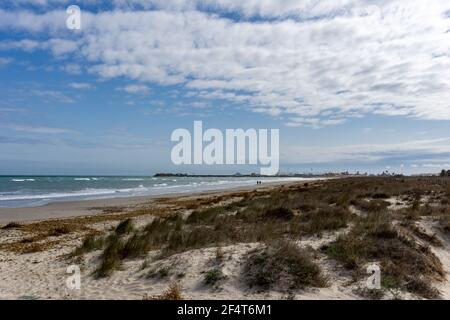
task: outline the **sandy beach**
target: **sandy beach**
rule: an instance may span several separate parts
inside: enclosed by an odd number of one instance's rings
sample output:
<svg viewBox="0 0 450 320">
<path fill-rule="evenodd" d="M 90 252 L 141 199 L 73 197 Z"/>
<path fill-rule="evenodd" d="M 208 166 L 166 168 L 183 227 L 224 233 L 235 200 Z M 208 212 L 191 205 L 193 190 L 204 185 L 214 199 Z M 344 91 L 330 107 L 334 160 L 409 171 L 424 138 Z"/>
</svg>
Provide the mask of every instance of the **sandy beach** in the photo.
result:
<svg viewBox="0 0 450 320">
<path fill-rule="evenodd" d="M 163 292 L 168 285 L 167 281 L 156 281 L 145 279 L 146 270 L 142 270 L 142 263 L 148 259 L 127 262 L 124 269 L 104 279 L 97 279 L 92 276 L 93 266 L 98 258 L 98 254 L 89 254 L 80 259 L 66 258 L 81 241 L 80 235 L 70 234 L 51 248 L 36 252 L 18 252 L 0 249 L 0 271 L 2 275 L 0 289 L 0 299 L 141 299 L 147 295 L 157 295 Z M 0 209 L 0 223 L 21 222 L 27 225 L 65 222 L 69 221 L 77 223 L 88 217 L 97 217 L 90 226 L 97 230 L 109 230 L 115 226 L 120 219 L 127 217 L 127 212 L 142 208 L 164 207 L 180 202 L 203 201 L 207 202 L 220 198 L 223 203 L 249 192 L 269 192 L 280 187 L 303 185 L 306 182 L 280 182 L 267 184 L 260 186 L 238 187 L 226 190 L 156 196 L 63 202 L 36 207 Z M 268 293 L 248 292 L 243 290 L 239 274 L 241 261 L 249 251 L 262 247 L 260 243 L 245 243 L 222 247 L 223 255 L 230 255 L 226 267 L 229 279 L 225 287 L 212 292 L 199 284 L 199 277 L 215 258 L 218 247 L 214 247 L 191 251 L 171 256 L 170 258 L 150 263 L 147 269 L 178 265 L 172 272 L 183 272 L 183 290 L 192 292 L 185 298 L 194 299 L 282 299 L 284 294 L 276 291 Z M 342 298 L 357 299 L 358 297 L 347 290 L 343 292 L 334 286 L 325 290 L 305 292 L 302 299 L 337 299 Z M 68 266 L 74 264 L 82 266 L 82 286 L 80 290 L 69 290 L 66 285 Z M 1 243 L 6 244 L 21 238 L 19 232 L 0 230 Z M 146 214 L 138 214 L 134 219 L 135 224 L 141 226 L 153 220 L 154 216 Z M 321 243 L 311 240 L 316 246 Z M 110 214 L 116 210 L 120 212 Z"/>
<path fill-rule="evenodd" d="M 425 183 L 413 179 L 403 186 L 400 180 L 382 180 L 359 178 L 350 178 L 265 185 L 210 192 L 159 197 L 127 198 L 57 203 L 34 208 L 2 209 L 0 231 L 0 299 L 170 299 L 174 298 L 195 299 L 419 299 L 450 298 L 450 286 L 447 276 L 450 271 L 450 243 L 447 231 L 447 205 L 440 202 L 447 195 L 437 190 L 423 193 L 418 207 L 408 194 L 409 190 Z M 376 262 L 382 267 L 382 275 L 395 284 L 377 291 L 366 290 L 365 267 Z M 346 246 L 355 232 L 363 245 L 377 252 L 374 257 L 362 250 L 357 257 L 337 256 L 335 246 Z M 66 272 L 70 266 L 80 267 L 80 289 L 74 289 L 66 284 L 72 275 Z M 297 263 L 301 263 L 300 268 L 312 273 L 305 279 L 289 268 Z M 375 223 L 373 230 L 388 229 L 365 234 L 368 223 Z M 379 219 L 387 219 L 378 206 L 392 217 L 380 224 Z M 263 277 L 260 268 L 269 268 L 270 274 Z M 356 193 L 352 201 L 347 197 L 348 189 Z M 373 193 L 375 185 L 386 185 L 383 189 Z M 416 219 L 404 218 L 414 212 Z M 420 210 L 434 210 L 425 214 Z"/>
<path fill-rule="evenodd" d="M 156 199 L 175 199 L 181 197 L 186 197 L 198 195 L 202 195 L 221 194 L 225 195 L 230 192 L 245 191 L 268 188 L 283 185 L 288 185 L 297 182 L 291 182 L 281 181 L 279 182 L 266 182 L 259 186 L 254 185 L 250 186 L 241 186 L 220 190 L 204 191 L 175 193 L 171 193 L 160 195 L 155 195 L 131 197 L 121 197 L 104 199 L 54 202 L 40 206 L 36 206 L 15 208 L 0 208 L 0 223 L 7 223 L 12 221 L 19 222 L 34 221 L 48 219 L 66 218 L 96 214 L 102 211 L 102 208 L 109 207 L 121 207 L 134 208 L 152 201 Z"/>
<path fill-rule="evenodd" d="M 5 245 L 0 250 L 0 271 L 1 275 L 0 299 L 140 299 L 150 291 L 146 283 L 138 284 L 140 277 L 130 274 L 123 275 L 117 274 L 117 279 L 112 278 L 106 281 L 96 280 L 88 276 L 83 278 L 83 290 L 71 290 L 66 287 L 67 267 L 73 264 L 73 260 L 66 257 L 81 242 L 81 235 L 76 233 L 68 235 L 49 250 L 25 253 L 7 249 L 8 243 L 13 243 L 22 238 L 21 232 L 6 229 L 0 231 L 0 244 Z M 142 209 L 164 208 L 180 201 L 193 202 L 225 197 L 236 197 L 236 194 L 261 191 L 266 192 L 278 187 L 298 184 L 300 182 L 272 182 L 257 186 L 242 186 L 222 190 L 138 197 L 127 197 L 93 200 L 57 202 L 35 207 L 11 208 L 0 208 L 0 224 L 21 223 L 28 226 L 39 225 L 49 223 L 56 226 L 68 222 L 77 224 L 85 218 L 93 217 L 91 227 L 97 231 L 102 231 L 110 229 L 120 220 L 129 216 L 127 212 Z M 207 263 L 209 258 L 215 252 L 214 248 L 194 253 L 196 263 Z M 141 226 L 153 220 L 155 216 L 147 212 L 135 215 L 135 222 Z M 77 261 L 82 267 L 83 273 L 88 275 L 91 268 L 89 260 L 96 260 L 96 256 L 90 256 Z M 184 260 L 193 258 L 191 251 L 178 257 L 173 258 L 169 261 L 180 259 Z M 194 296 L 202 300 L 215 297 L 206 292 Z M 240 250 L 242 255 L 257 244 L 246 244 Z M 139 269 L 140 262 L 135 261 L 129 270 Z M 163 291 L 165 284 L 154 286 L 154 290 Z M 194 279 L 196 270 L 194 269 L 189 277 Z M 221 295 L 215 298 L 227 298 Z M 135 282 L 130 288 L 130 282 Z M 99 288 L 105 286 L 103 290 Z"/>
</svg>

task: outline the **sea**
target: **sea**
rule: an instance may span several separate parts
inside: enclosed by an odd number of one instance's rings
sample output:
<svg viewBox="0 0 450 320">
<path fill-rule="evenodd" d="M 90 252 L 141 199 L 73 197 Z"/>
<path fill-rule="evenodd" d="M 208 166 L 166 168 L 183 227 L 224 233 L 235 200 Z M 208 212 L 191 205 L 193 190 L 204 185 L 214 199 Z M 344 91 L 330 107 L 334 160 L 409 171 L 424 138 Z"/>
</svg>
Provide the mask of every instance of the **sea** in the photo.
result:
<svg viewBox="0 0 450 320">
<path fill-rule="evenodd" d="M 0 176 L 0 207 L 6 208 L 39 206 L 53 202 L 112 198 L 170 194 L 171 193 L 183 193 L 226 189 L 235 187 L 256 185 L 258 180 L 264 183 L 274 182 L 310 180 L 312 178 L 288 177 L 207 177 L 169 176 L 163 177 L 141 176 Z"/>
</svg>

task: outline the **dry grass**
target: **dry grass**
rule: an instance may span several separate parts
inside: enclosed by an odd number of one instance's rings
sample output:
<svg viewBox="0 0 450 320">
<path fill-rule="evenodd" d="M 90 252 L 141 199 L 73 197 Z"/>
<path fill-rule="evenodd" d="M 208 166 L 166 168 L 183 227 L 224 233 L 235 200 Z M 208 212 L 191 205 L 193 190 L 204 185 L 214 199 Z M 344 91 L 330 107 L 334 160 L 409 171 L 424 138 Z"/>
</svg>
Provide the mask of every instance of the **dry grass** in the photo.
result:
<svg viewBox="0 0 450 320">
<path fill-rule="evenodd" d="M 6 225 L 1 229 L 14 229 L 23 233 L 24 238 L 32 238 L 34 242 L 41 242 L 42 247 L 46 250 L 51 248 L 67 240 L 64 236 L 71 234 L 91 235 L 100 233 L 96 229 L 92 228 L 93 224 L 115 221 L 120 221 L 144 215 L 165 216 L 169 210 L 166 208 L 142 208 L 131 212 L 118 214 L 104 214 L 65 219 L 48 220 L 31 223 L 18 224 L 13 222 Z M 22 239 L 12 242 L 4 243 L 0 243 L 0 250 L 21 253 L 29 253 L 29 244 L 23 244 Z M 52 239 L 57 236 L 60 239 Z M 126 230 L 131 232 L 131 229 Z"/>
<path fill-rule="evenodd" d="M 428 232 L 424 229 L 418 226 L 415 222 L 410 221 L 406 221 L 401 224 L 401 225 L 411 231 L 413 235 L 422 240 L 433 246 L 439 247 L 443 247 L 443 244 L 441 240 L 437 237 L 435 233 L 431 234 L 427 233 Z"/>
<path fill-rule="evenodd" d="M 276 288 L 284 291 L 308 287 L 323 287 L 327 285 L 326 279 L 323 275 L 318 265 L 314 263 L 310 254 L 305 250 L 300 248 L 292 242 L 285 240 L 278 240 L 264 248 L 256 251 L 249 254 L 244 264 L 243 273 L 243 277 L 245 282 L 249 287 L 264 290 Z"/>
<path fill-rule="evenodd" d="M 420 276 L 441 275 L 439 270 L 440 266 L 436 258 L 425 248 L 417 247 L 391 227 L 391 220 L 395 219 L 406 220 L 419 217 L 423 214 L 430 215 L 437 214 L 442 208 L 422 206 L 414 209 L 413 203 L 422 197 L 433 195 L 434 201 L 438 201 L 448 192 L 445 185 L 419 178 L 351 178 L 315 183 L 308 186 L 293 186 L 276 188 L 269 192 L 249 192 L 229 195 L 235 200 L 219 205 L 225 198 L 212 197 L 208 202 L 205 198 L 193 200 L 202 201 L 208 206 L 202 210 L 200 205 L 184 220 L 180 214 L 173 212 L 153 221 L 141 230 L 136 230 L 120 245 L 115 245 L 113 250 L 106 248 L 102 258 L 107 261 L 100 265 L 104 275 L 121 265 L 121 261 L 128 258 L 145 257 L 149 251 L 160 250 L 160 258 L 193 249 L 249 242 L 271 242 L 288 237 L 299 240 L 304 236 L 346 228 L 352 222 L 357 224 L 348 236 L 342 237 L 328 250 L 329 254 L 351 269 L 357 269 L 367 260 L 379 258 L 383 259 L 388 275 L 392 275 L 396 286 L 407 288 L 406 283 L 417 282 Z M 402 198 L 411 205 L 397 212 L 388 211 L 389 202 L 383 200 L 393 196 Z M 358 218 L 349 211 L 349 205 L 354 205 L 368 214 L 368 219 Z M 416 275 L 413 281 L 399 278 L 402 271 Z M 176 207 L 183 206 L 191 208 L 193 203 L 180 201 L 169 202 L 166 198 L 166 203 L 176 203 Z M 437 238 L 430 236 L 425 240 L 437 246 Z M 421 261 L 421 267 L 415 268 L 413 261 Z M 401 262 L 397 270 L 394 261 L 397 257 Z M 381 248 L 390 252 L 383 255 Z M 425 233 L 419 234 L 424 239 Z"/>
<path fill-rule="evenodd" d="M 120 206 L 105 206 L 101 207 L 93 207 L 89 209 L 91 210 L 100 211 L 104 214 L 112 214 L 121 213 L 125 211 L 126 211 L 126 207 Z"/>
<path fill-rule="evenodd" d="M 446 216 L 444 216 L 440 217 L 439 222 L 441 228 L 445 233 L 450 235 L 450 215 Z"/>
<path fill-rule="evenodd" d="M 196 210 L 191 213 L 188 217 L 186 221 L 189 224 L 200 224 L 211 223 L 220 215 L 225 213 L 225 208 L 223 207 L 213 207 L 202 210 Z"/>
<path fill-rule="evenodd" d="M 104 247 L 105 241 L 104 237 L 93 234 L 88 234 L 83 240 L 81 245 L 75 249 L 73 253 L 71 253 L 71 256 L 77 256 L 90 252 L 101 249 Z"/>
<path fill-rule="evenodd" d="M 106 240 L 106 246 L 102 253 L 100 257 L 100 264 L 96 270 L 95 269 L 94 275 L 99 278 L 108 276 L 115 270 L 119 269 L 122 264 L 123 257 L 122 255 L 122 251 L 124 247 L 124 241 L 115 234 L 109 236 Z"/>
<path fill-rule="evenodd" d="M 364 273 L 363 266 L 368 263 L 376 261 L 380 263 L 382 275 L 382 285 L 386 288 L 395 288 L 409 291 L 427 298 L 436 298 L 439 294 L 431 285 L 432 280 L 443 280 L 445 275 L 442 265 L 438 258 L 430 251 L 429 247 L 419 245 L 412 239 L 401 234 L 391 223 L 389 215 L 385 213 L 379 213 L 365 218 L 361 218 L 349 233 L 340 237 L 333 243 L 323 248 L 328 255 L 340 262 L 347 268 L 354 271 L 355 278 Z"/>
<path fill-rule="evenodd" d="M 127 219 L 122 221 L 116 226 L 115 233 L 118 235 L 123 235 L 131 233 L 134 229 L 134 225 L 132 219 L 130 218 Z"/>
<path fill-rule="evenodd" d="M 160 278 L 158 279 L 166 278 L 170 276 L 172 272 L 172 266 L 164 266 L 162 267 L 150 270 L 147 275 L 148 278 Z"/>
<path fill-rule="evenodd" d="M 51 220 L 26 224 L 9 223 L 2 230 L 14 229 L 23 235 L 19 240 L 0 244 L 0 250 L 9 250 L 22 253 L 46 250 L 68 239 L 84 236 L 84 241 L 73 254 L 78 255 L 97 250 L 103 250 L 95 274 L 100 277 L 109 275 L 122 266 L 123 259 L 145 258 L 150 251 L 159 250 L 159 258 L 193 249 L 224 246 L 238 243 L 263 242 L 273 244 L 248 257 L 247 263 L 255 267 L 282 270 L 285 288 L 319 285 L 319 276 L 310 282 L 303 280 L 294 260 L 288 257 L 298 257 L 312 274 L 317 274 L 310 257 L 304 252 L 299 253 L 288 245 L 274 245 L 285 239 L 300 240 L 304 237 L 335 231 L 353 226 L 348 234 L 342 236 L 324 250 L 331 258 L 335 259 L 353 272 L 356 280 L 360 277 L 364 263 L 377 261 L 381 263 L 384 287 L 409 291 L 425 297 L 436 297 L 438 294 L 429 283 L 443 278 L 442 265 L 426 245 L 419 245 L 416 240 L 432 246 L 440 246 L 440 240 L 436 235 L 427 233 L 416 225 L 422 219 L 436 219 L 443 231 L 450 233 L 450 179 L 390 177 L 368 177 L 339 179 L 296 185 L 277 187 L 270 190 L 246 191 L 215 195 L 206 195 L 174 199 L 168 198 L 157 199 L 143 207 L 133 209 L 112 207 L 100 208 L 104 213 L 98 215 L 69 219 Z M 146 215 L 158 217 L 141 229 L 133 227 L 132 218 Z M 92 225 L 116 221 L 120 223 L 108 235 L 102 234 Z M 391 200 L 402 202 L 405 208 L 389 209 Z M 352 205 L 364 214 L 358 218 L 349 209 Z M 218 251 L 215 258 L 219 261 L 223 259 L 223 252 Z M 269 274 L 266 282 L 268 287 L 274 286 Z M 286 262 L 281 258 L 281 251 L 286 255 Z M 278 255 L 280 262 L 272 258 Z"/>
<path fill-rule="evenodd" d="M 2 227 L 0 228 L 4 230 L 12 229 L 16 229 L 20 228 L 21 225 L 19 223 L 15 222 L 9 222 L 9 223 Z"/>
<path fill-rule="evenodd" d="M 377 198 L 377 199 L 368 200 L 364 199 L 357 199 L 352 201 L 352 204 L 357 208 L 365 212 L 377 212 L 385 210 L 390 204 L 389 202 Z M 378 195 L 379 197 L 379 194 L 375 194 Z"/>
<path fill-rule="evenodd" d="M 336 230 L 347 227 L 349 222 L 356 217 L 346 208 L 340 207 L 325 207 L 317 210 L 313 210 L 306 213 L 300 218 L 305 224 L 303 227 L 302 231 L 307 234 L 319 234 L 324 231 L 329 231 Z"/>
<path fill-rule="evenodd" d="M 143 298 L 143 300 L 183 300 L 183 297 L 181 291 L 181 286 L 176 282 L 172 282 L 164 292 L 160 295 L 148 296 L 150 295 L 145 294 Z"/>
<path fill-rule="evenodd" d="M 290 220 L 294 218 L 294 214 L 292 210 L 288 208 L 282 206 L 280 207 L 272 208 L 265 211 L 263 215 L 263 220 L 272 220 L 270 219 L 277 220 L 286 220 L 286 221 Z"/>
<path fill-rule="evenodd" d="M 216 267 L 211 269 L 206 272 L 203 279 L 203 283 L 208 286 L 212 286 L 217 287 L 219 282 L 225 279 L 226 277 L 223 273 L 221 268 Z"/>
</svg>

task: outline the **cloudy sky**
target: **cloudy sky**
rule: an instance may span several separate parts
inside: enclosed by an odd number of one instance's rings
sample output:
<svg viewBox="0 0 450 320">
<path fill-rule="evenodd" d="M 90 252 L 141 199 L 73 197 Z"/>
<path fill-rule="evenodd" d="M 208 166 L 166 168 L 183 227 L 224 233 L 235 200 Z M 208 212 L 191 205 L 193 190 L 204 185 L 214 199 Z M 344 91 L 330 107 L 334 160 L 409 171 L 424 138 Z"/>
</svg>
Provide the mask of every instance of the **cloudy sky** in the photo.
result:
<svg viewBox="0 0 450 320">
<path fill-rule="evenodd" d="M 173 168 L 170 159 L 170 133 L 177 128 L 192 128 L 194 120 L 203 120 L 205 128 L 280 128 L 282 171 L 317 172 L 329 170 L 419 172 L 436 172 L 450 165 L 450 0 L 421 0 L 399 1 L 377 0 L 151 0 L 77 1 L 55 0 L 3 0 L 0 7 L 0 174 L 145 174 L 168 170 L 196 172 L 234 172 L 237 168 Z M 68 30 L 66 9 L 71 3 L 81 7 L 81 30 Z"/>
</svg>

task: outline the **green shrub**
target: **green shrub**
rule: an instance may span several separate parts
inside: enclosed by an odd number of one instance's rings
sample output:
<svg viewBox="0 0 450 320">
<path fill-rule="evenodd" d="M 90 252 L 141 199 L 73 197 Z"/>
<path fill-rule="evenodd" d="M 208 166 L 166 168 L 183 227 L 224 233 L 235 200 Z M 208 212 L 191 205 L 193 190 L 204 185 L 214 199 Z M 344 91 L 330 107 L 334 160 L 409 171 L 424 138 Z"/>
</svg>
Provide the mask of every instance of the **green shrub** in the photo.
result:
<svg viewBox="0 0 450 320">
<path fill-rule="evenodd" d="M 117 269 L 121 266 L 123 257 L 122 256 L 122 252 L 124 245 L 123 241 L 115 235 L 110 235 L 107 240 L 107 244 L 100 258 L 100 264 L 94 273 L 98 277 L 105 277 L 110 275 L 113 271 Z"/>
<path fill-rule="evenodd" d="M 291 209 L 290 209 L 283 207 L 275 207 L 277 208 L 268 209 L 268 210 L 264 212 L 263 217 L 264 219 L 268 219 L 291 220 L 294 216 L 294 214 Z"/>
<path fill-rule="evenodd" d="M 122 235 L 131 233 L 134 229 L 134 225 L 132 219 L 128 219 L 121 221 L 117 226 L 114 232 L 118 235 Z"/>
<path fill-rule="evenodd" d="M 381 214 L 375 217 L 360 219 L 353 229 L 348 234 L 340 236 L 333 243 L 322 248 L 329 256 L 342 263 L 345 267 L 354 271 L 356 276 L 361 275 L 363 264 L 379 260 L 383 278 L 387 279 L 390 287 L 406 290 L 427 298 L 431 297 L 431 292 L 437 292 L 431 287 L 430 282 L 420 280 L 429 279 L 443 278 L 445 274 L 441 262 L 428 248 L 417 245 L 414 241 L 399 234 L 389 221 L 387 216 Z M 383 286 L 388 282 L 382 282 Z"/>
<path fill-rule="evenodd" d="M 219 215 L 224 213 L 226 212 L 224 207 L 212 207 L 202 210 L 198 211 L 198 210 L 192 212 L 188 217 L 186 221 L 188 224 L 199 223 L 212 223 Z"/>
<path fill-rule="evenodd" d="M 220 268 L 213 268 L 205 273 L 203 281 L 204 284 L 207 285 L 211 286 L 215 285 L 221 280 L 225 278 L 225 276 Z"/>
<path fill-rule="evenodd" d="M 2 227 L 1 229 L 15 229 L 20 227 L 21 225 L 19 223 L 15 222 L 9 222 L 9 223 Z"/>
<path fill-rule="evenodd" d="M 260 289 L 267 290 L 272 288 L 276 285 L 281 286 L 284 290 L 302 288 L 310 286 L 317 287 L 322 287 L 326 286 L 326 280 L 318 266 L 314 263 L 310 254 L 293 243 L 286 240 L 279 240 L 271 244 L 265 248 L 249 254 L 244 264 L 243 275 L 245 281 L 249 287 L 256 287 Z"/>
<path fill-rule="evenodd" d="M 73 255 L 79 255 L 97 250 L 101 250 L 104 245 L 105 241 L 104 237 L 92 235 L 87 235 L 84 239 L 81 245 L 82 246 L 77 247 L 75 250 L 72 254 Z"/>
</svg>

